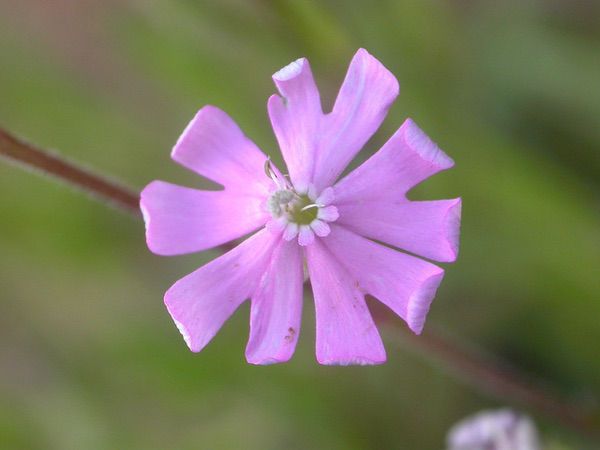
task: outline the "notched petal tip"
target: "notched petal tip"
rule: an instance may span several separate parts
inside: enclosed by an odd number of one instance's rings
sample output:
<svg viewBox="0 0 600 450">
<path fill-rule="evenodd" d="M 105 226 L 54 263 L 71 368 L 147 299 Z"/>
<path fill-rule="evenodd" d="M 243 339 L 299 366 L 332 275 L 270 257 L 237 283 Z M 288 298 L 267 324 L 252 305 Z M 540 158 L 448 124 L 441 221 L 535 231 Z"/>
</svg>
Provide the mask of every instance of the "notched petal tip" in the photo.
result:
<svg viewBox="0 0 600 450">
<path fill-rule="evenodd" d="M 353 57 L 351 64 L 356 61 L 362 60 L 363 64 L 376 66 L 381 77 L 382 76 L 386 83 L 389 83 L 389 87 L 391 94 L 391 99 L 390 105 L 399 94 L 400 86 L 398 80 L 386 66 L 374 56 L 365 49 L 363 48 L 359 48 Z"/>
<path fill-rule="evenodd" d="M 153 180 L 140 192 L 140 208 L 143 217 L 145 228 L 145 238 L 148 249 L 153 253 L 160 256 L 173 256 L 179 254 L 169 251 L 161 246 L 159 240 L 155 238 L 155 234 L 154 230 L 153 221 L 154 212 L 151 206 L 152 202 L 152 198 L 156 195 L 157 190 L 160 190 L 162 186 L 169 183 L 159 180 Z"/>
<path fill-rule="evenodd" d="M 408 147 L 418 154 L 423 160 L 437 167 L 441 170 L 445 170 L 454 166 L 454 160 L 444 153 L 416 124 L 412 119 L 407 118 L 400 128 L 404 141 Z"/>
<path fill-rule="evenodd" d="M 148 248 L 152 253 L 163 256 L 167 256 L 169 255 L 164 255 L 160 248 L 154 245 L 154 240 L 153 235 L 151 229 L 151 214 L 147 208 L 141 200 L 140 207 L 142 214 L 145 226 L 145 238 L 146 244 Z"/>
<path fill-rule="evenodd" d="M 459 254 L 460 232 L 461 222 L 462 200 L 461 198 L 456 198 L 454 204 L 449 207 L 445 217 L 446 225 L 446 238 L 449 248 L 449 253 L 451 256 L 448 260 L 443 262 L 455 262 Z"/>
<path fill-rule="evenodd" d="M 422 282 L 418 289 L 410 297 L 407 307 L 407 314 L 406 321 L 411 331 L 418 335 L 422 333 L 426 319 L 428 313 L 432 302 L 436 295 L 437 290 L 444 276 L 444 270 L 439 268 L 438 270 Z"/>
<path fill-rule="evenodd" d="M 146 234 L 150 225 L 151 219 L 151 215 L 147 205 L 149 195 L 153 195 L 151 194 L 153 187 L 152 187 L 158 180 L 154 180 L 147 185 L 143 188 L 140 194 L 140 198 L 139 205 L 143 218 L 146 230 Z"/>
<path fill-rule="evenodd" d="M 307 63 L 307 59 L 303 57 L 292 62 L 276 72 L 272 76 L 275 82 L 282 82 L 287 81 L 298 76 L 302 72 L 304 68 Z"/>
<path fill-rule="evenodd" d="M 267 108 L 270 115 L 275 116 L 282 113 L 285 108 L 287 104 L 287 99 L 279 94 L 272 94 L 267 101 Z"/>
<path fill-rule="evenodd" d="M 226 114 L 219 108 L 212 105 L 206 105 L 200 108 L 181 134 L 173 147 L 170 155 L 172 160 L 178 163 L 183 164 L 180 153 L 181 153 L 185 142 L 193 129 L 197 126 L 197 124 L 203 120 L 204 116 L 212 114 Z"/>
<path fill-rule="evenodd" d="M 140 194 L 140 205 L 143 205 L 147 200 L 149 196 L 153 195 L 154 190 L 158 188 L 161 184 L 166 184 L 166 182 L 164 181 L 158 180 L 154 180 L 150 182 L 142 189 L 142 190 Z"/>
<path fill-rule="evenodd" d="M 174 322 L 177 328 L 181 334 L 185 342 L 190 350 L 195 353 L 200 351 L 201 350 L 194 348 L 192 342 L 191 337 L 183 324 L 175 319 L 173 319 Z"/>
<path fill-rule="evenodd" d="M 164 299 L 164 303 L 172 319 L 183 338 L 190 351 L 197 353 L 202 350 L 202 346 L 200 346 L 194 342 L 190 333 L 184 323 L 177 318 L 170 303 L 171 302 L 170 295 L 171 288 L 165 294 Z"/>
<path fill-rule="evenodd" d="M 385 363 L 387 359 L 385 352 L 381 357 L 373 359 L 374 358 L 367 358 L 359 356 L 355 356 L 348 358 L 325 358 L 327 359 L 317 357 L 317 361 L 320 365 L 335 366 L 349 366 L 353 365 L 366 366 L 380 365 Z"/>
<path fill-rule="evenodd" d="M 289 361 L 294 354 L 287 355 L 282 357 L 277 356 L 275 357 L 271 357 L 257 356 L 250 353 L 246 352 L 245 356 L 248 363 L 254 365 L 258 365 L 262 366 L 267 365 L 272 365 L 276 364 L 285 363 Z"/>
</svg>

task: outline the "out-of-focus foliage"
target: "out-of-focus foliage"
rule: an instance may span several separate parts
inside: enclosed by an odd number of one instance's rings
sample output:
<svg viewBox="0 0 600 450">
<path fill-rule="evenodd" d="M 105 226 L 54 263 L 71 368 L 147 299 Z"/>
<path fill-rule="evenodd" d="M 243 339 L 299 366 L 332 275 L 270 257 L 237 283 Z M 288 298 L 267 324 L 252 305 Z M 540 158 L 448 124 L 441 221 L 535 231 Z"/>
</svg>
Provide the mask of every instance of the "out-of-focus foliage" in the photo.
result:
<svg viewBox="0 0 600 450">
<path fill-rule="evenodd" d="M 154 178 L 201 187 L 202 181 L 169 161 L 169 149 L 197 109 L 207 103 L 217 104 L 231 114 L 250 137 L 280 162 L 266 112 L 266 99 L 274 90 L 269 75 L 295 58 L 307 55 L 329 108 L 354 50 L 365 46 L 400 79 L 401 94 L 384 125 L 361 158 L 378 148 L 409 115 L 455 159 L 457 166 L 416 188 L 412 198 L 464 197 L 461 258 L 449 268 L 428 321 L 479 344 L 559 386 L 563 392 L 584 398 L 600 396 L 600 47 L 600 4 L 587 0 L 509 1 L 410 0 L 340 1 L 245 0 L 195 1 L 1 0 L 0 5 L 0 124 L 26 138 L 141 187 Z M 314 318 L 308 295 L 300 345 L 291 364 L 255 368 L 244 363 L 243 350 L 247 333 L 248 307 L 243 307 L 203 353 L 190 354 L 162 305 L 162 293 L 177 279 L 213 257 L 215 253 L 166 259 L 150 254 L 144 244 L 143 225 L 56 184 L 5 165 L 0 167 L 0 447 L 26 449 L 381 449 L 440 449 L 449 425 L 476 410 L 498 405 L 450 379 L 440 367 L 432 366 L 395 343 L 393 334 L 384 334 L 390 363 L 376 368 L 320 368 L 314 360 Z M 543 435 L 576 448 L 586 448 L 576 435 L 538 417 Z"/>
</svg>

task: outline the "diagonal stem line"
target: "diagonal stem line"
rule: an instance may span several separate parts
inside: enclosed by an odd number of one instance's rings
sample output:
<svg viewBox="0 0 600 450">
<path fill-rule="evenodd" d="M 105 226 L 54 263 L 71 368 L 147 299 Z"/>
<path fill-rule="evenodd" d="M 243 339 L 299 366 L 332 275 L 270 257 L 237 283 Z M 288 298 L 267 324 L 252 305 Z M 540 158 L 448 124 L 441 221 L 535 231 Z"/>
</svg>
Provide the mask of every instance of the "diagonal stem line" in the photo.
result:
<svg viewBox="0 0 600 450">
<path fill-rule="evenodd" d="M 56 178 L 80 190 L 136 216 L 141 216 L 139 206 L 139 194 L 110 179 L 106 178 L 50 152 L 38 148 L 17 138 L 0 127 L 0 156 L 10 161 L 25 167 Z"/>
<path fill-rule="evenodd" d="M 435 363 L 441 364 L 445 372 L 479 391 L 504 403 L 511 402 L 543 415 L 596 441 L 600 441 L 600 412 L 593 401 L 582 403 L 560 394 L 543 380 L 535 380 L 530 376 L 496 357 L 471 344 L 462 342 L 439 329 L 431 326 L 422 335 L 416 336 L 402 326 L 398 326 L 387 314 L 378 312 L 379 307 L 370 302 L 377 316 L 383 324 L 387 325 L 406 348 L 419 356 L 423 356 Z"/>
<path fill-rule="evenodd" d="M 397 326 L 387 313 L 383 312 L 374 302 L 370 302 L 373 312 L 387 325 L 394 328 L 395 334 L 410 350 L 442 363 L 445 369 L 486 394 L 503 401 L 508 401 L 528 407 L 556 420 L 564 425 L 600 440 L 600 416 L 597 410 L 591 410 L 560 396 L 555 392 L 529 380 L 525 375 L 472 347 L 464 345 L 438 331 L 430 330 L 420 336 L 416 336 L 405 330 L 404 326 Z M 100 175 L 45 150 L 40 149 L 17 138 L 0 127 L 0 157 L 25 167 L 54 177 L 98 199 L 115 206 L 137 217 L 141 217 L 139 206 L 139 194 L 108 178 Z M 220 246 L 224 250 L 228 250 L 230 246 Z"/>
</svg>

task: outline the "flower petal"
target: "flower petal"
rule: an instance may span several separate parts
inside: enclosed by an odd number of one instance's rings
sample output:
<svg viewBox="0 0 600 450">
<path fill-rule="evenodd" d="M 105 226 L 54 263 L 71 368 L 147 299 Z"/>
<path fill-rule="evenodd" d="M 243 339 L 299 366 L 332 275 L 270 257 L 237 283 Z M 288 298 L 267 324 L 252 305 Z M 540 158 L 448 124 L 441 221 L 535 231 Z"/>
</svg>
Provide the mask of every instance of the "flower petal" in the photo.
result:
<svg viewBox="0 0 600 450">
<path fill-rule="evenodd" d="M 317 214 L 317 218 L 326 221 L 331 222 L 337 220 L 339 216 L 339 212 L 337 208 L 334 206 L 325 206 L 327 207 L 320 208 Z"/>
<path fill-rule="evenodd" d="M 340 216 L 337 223 L 363 236 L 378 240 L 424 257 L 441 262 L 451 262 L 456 260 L 458 253 L 461 210 L 461 198 L 448 200 L 426 201 L 384 201 L 348 202 L 337 206 Z"/>
<path fill-rule="evenodd" d="M 298 224 L 292 222 L 288 222 L 285 229 L 283 233 L 283 239 L 287 241 L 291 241 L 292 240 L 297 236 L 299 232 L 299 228 Z"/>
<path fill-rule="evenodd" d="M 203 176 L 224 186 L 228 189 L 248 193 L 267 194 L 272 182 L 264 175 L 264 165 L 267 158 L 251 140 L 247 138 L 233 120 L 224 112 L 218 108 L 210 105 L 200 109 L 194 118 L 189 124 L 174 147 L 171 156 L 177 162 Z"/>
<path fill-rule="evenodd" d="M 329 238 L 315 240 L 312 245 L 306 247 L 307 263 L 313 291 L 316 311 L 316 353 L 318 362 L 326 365 L 377 364 L 385 362 L 386 354 L 378 332 L 366 304 L 363 293 L 358 290 L 355 284 L 356 280 L 347 272 L 321 242 Z"/>
<path fill-rule="evenodd" d="M 281 240 L 273 254 L 270 265 L 266 272 L 256 293 L 251 298 L 251 313 L 250 336 L 246 350 L 246 357 L 248 362 L 254 364 L 268 364 L 284 362 L 290 359 L 294 352 L 300 328 L 302 301 L 303 269 L 301 250 L 295 242 L 288 242 Z"/>
<path fill-rule="evenodd" d="M 273 233 L 278 235 L 282 233 L 286 229 L 288 222 L 286 218 L 282 216 L 282 217 L 270 219 L 265 225 L 267 229 Z"/>
<path fill-rule="evenodd" d="M 301 225 L 299 229 L 298 240 L 298 244 L 301 246 L 305 246 L 309 245 L 313 243 L 315 239 L 315 234 L 309 225 Z"/>
<path fill-rule="evenodd" d="M 329 187 L 327 187 L 327 188 L 323 190 L 319 196 L 317 197 L 315 202 L 320 205 L 326 206 L 327 205 L 331 204 L 335 198 L 335 194 L 333 188 Z"/>
<path fill-rule="evenodd" d="M 153 181 L 142 191 L 140 204 L 143 212 L 146 226 L 146 237 L 148 246 L 152 252 L 162 255 L 175 255 L 199 251 L 214 247 L 247 234 L 266 223 L 270 216 L 261 208 L 261 198 L 240 193 L 232 193 L 228 191 L 203 191 L 175 185 L 161 181 Z"/>
<path fill-rule="evenodd" d="M 317 219 L 316 219 L 311 222 L 310 227 L 316 235 L 320 237 L 324 237 L 328 235 L 330 232 L 330 228 L 327 222 Z"/>
<path fill-rule="evenodd" d="M 314 174 L 313 182 L 319 190 L 331 185 L 379 127 L 383 121 L 390 106 L 398 94 L 399 86 L 395 77 L 376 59 L 365 50 L 361 48 L 352 59 L 344 81 L 338 95 L 332 112 L 325 117 L 321 130 L 321 137 Z"/>
<path fill-rule="evenodd" d="M 337 183 L 335 187 L 336 205 L 342 204 L 346 202 L 359 202 L 376 199 L 389 199 L 396 200 L 404 196 L 407 191 L 425 179 L 442 170 L 446 170 L 453 166 L 453 160 L 437 147 L 411 119 L 407 119 L 399 129 L 386 143 L 382 148 L 361 165 Z"/>
<path fill-rule="evenodd" d="M 308 184 L 312 177 L 318 131 L 322 113 L 319 93 L 313 78 L 309 63 L 304 57 L 293 62 L 273 75 L 273 79 L 281 95 L 274 95 L 269 98 L 268 105 L 268 110 L 274 132 L 278 141 L 292 181 L 296 187 L 300 189 Z"/>
<path fill-rule="evenodd" d="M 261 230 L 238 246 L 176 282 L 165 294 L 165 304 L 190 349 L 194 352 L 199 352 L 214 336 L 223 324 L 240 305 L 256 291 L 263 275 L 268 267 L 273 249 L 279 239 L 266 230 Z"/>
<path fill-rule="evenodd" d="M 358 286 L 361 291 L 372 295 L 390 308 L 407 322 L 408 326 L 417 334 L 421 333 L 431 303 L 438 287 L 443 277 L 444 271 L 433 264 L 410 255 L 391 249 L 362 237 L 338 225 L 331 225 L 332 233 L 322 241 L 331 253 L 346 269 Z"/>
</svg>

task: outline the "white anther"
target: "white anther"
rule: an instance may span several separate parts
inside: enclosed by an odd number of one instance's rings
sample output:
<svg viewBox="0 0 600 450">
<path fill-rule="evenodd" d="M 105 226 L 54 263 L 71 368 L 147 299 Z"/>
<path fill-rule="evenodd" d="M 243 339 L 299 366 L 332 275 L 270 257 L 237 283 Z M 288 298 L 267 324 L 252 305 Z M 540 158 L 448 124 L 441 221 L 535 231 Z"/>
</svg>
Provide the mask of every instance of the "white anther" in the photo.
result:
<svg viewBox="0 0 600 450">
<path fill-rule="evenodd" d="M 274 170 L 269 156 L 267 158 L 264 165 L 264 170 L 267 176 L 272 179 L 274 183 L 275 183 L 279 190 L 285 190 L 291 187 L 287 180 Z"/>
<path fill-rule="evenodd" d="M 305 211 L 311 208 L 319 208 L 325 205 L 316 204 L 314 203 L 303 207 L 302 209 L 301 207 L 301 211 Z"/>
</svg>

